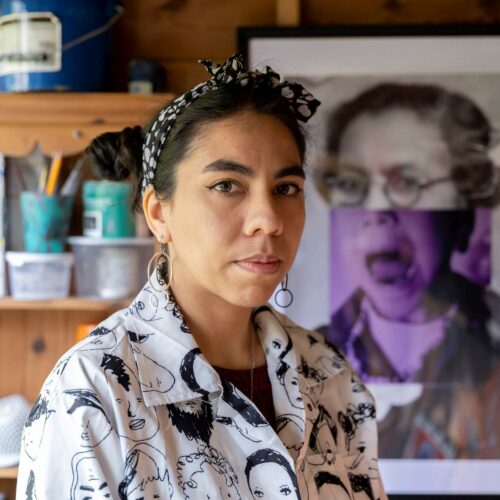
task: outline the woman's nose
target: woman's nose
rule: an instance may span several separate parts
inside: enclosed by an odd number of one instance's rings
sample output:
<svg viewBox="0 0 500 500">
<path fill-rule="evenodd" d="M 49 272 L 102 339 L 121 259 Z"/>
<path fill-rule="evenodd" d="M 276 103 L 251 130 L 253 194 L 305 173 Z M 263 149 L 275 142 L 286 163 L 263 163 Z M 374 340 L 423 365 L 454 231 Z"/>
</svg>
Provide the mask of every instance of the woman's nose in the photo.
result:
<svg viewBox="0 0 500 500">
<path fill-rule="evenodd" d="M 280 235 L 283 231 L 284 222 L 283 215 L 280 211 L 277 203 L 272 194 L 253 197 L 249 204 L 244 226 L 244 234 L 251 236 L 260 231 L 269 235 Z"/>
<path fill-rule="evenodd" d="M 132 403 L 130 400 L 128 403 L 128 417 L 135 417 L 136 413 L 136 408 L 134 407 L 132 407 Z"/>
<path fill-rule="evenodd" d="M 373 179 L 363 205 L 365 208 L 370 209 L 386 210 L 392 208 L 392 207 L 387 197 L 384 192 L 383 182 L 378 182 L 374 179 Z"/>
<path fill-rule="evenodd" d="M 367 209 L 364 214 L 363 223 L 364 228 L 377 227 L 394 227 L 398 222 L 398 216 L 396 212 L 392 210 L 373 210 Z"/>
</svg>

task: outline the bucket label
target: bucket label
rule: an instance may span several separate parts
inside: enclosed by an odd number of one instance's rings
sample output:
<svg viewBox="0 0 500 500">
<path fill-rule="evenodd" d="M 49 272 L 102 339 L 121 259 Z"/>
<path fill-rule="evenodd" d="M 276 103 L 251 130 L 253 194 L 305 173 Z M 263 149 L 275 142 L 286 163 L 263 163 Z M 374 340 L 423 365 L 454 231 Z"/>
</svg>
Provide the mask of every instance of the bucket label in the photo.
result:
<svg viewBox="0 0 500 500">
<path fill-rule="evenodd" d="M 61 70 L 61 22 L 55 15 L 49 12 L 38 12 L 36 13 L 23 13 L 0 16 L 0 75 L 16 73 L 41 72 L 56 72 Z"/>
</svg>

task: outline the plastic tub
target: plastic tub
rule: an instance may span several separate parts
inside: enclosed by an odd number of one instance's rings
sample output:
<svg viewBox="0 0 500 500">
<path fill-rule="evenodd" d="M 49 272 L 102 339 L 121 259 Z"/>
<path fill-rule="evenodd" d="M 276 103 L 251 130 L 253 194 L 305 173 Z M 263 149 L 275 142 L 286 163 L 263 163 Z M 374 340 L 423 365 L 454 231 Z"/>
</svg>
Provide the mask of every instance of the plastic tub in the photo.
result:
<svg viewBox="0 0 500 500">
<path fill-rule="evenodd" d="M 137 294 L 144 285 L 147 279 L 147 265 L 154 252 L 154 238 L 109 238 L 69 237 L 68 241 L 72 247 L 75 258 L 76 286 L 76 294 L 82 297 L 115 300 L 129 298 Z"/>
<path fill-rule="evenodd" d="M 18 252 L 6 252 L 6 260 L 8 264 L 10 289 L 12 297 L 22 300 L 44 300 L 65 298 L 69 295 L 71 275 L 71 267 L 73 263 L 73 255 L 69 253 L 40 253 Z"/>
</svg>

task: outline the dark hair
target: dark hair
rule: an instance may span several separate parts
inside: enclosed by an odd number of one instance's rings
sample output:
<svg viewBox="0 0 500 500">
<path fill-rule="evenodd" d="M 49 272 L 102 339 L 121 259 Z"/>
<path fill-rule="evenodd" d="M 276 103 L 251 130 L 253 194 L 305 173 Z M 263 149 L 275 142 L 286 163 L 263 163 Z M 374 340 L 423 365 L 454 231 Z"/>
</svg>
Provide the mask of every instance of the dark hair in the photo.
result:
<svg viewBox="0 0 500 500">
<path fill-rule="evenodd" d="M 297 480 L 295 473 L 293 469 L 288 462 L 285 457 L 275 450 L 268 448 L 260 449 L 247 457 L 247 463 L 245 469 L 245 473 L 250 490 L 251 490 L 250 483 L 250 473 L 253 468 L 258 465 L 268 463 L 276 463 L 285 469 L 292 482 L 297 498 L 300 498 L 300 495 Z"/>
<path fill-rule="evenodd" d="M 473 198 L 475 194 L 488 191 L 494 181 L 494 166 L 488 155 L 488 150 L 491 146 L 493 129 L 488 119 L 479 107 L 468 97 L 456 92 L 449 91 L 437 85 L 425 84 L 381 83 L 367 89 L 353 99 L 342 104 L 330 115 L 327 125 L 327 150 L 329 154 L 338 154 L 343 133 L 354 119 L 364 114 L 374 115 L 395 109 L 406 109 L 414 112 L 422 118 L 434 120 L 439 127 L 443 138 L 448 145 L 452 160 L 452 176 L 458 191 L 464 195 Z"/>
<path fill-rule="evenodd" d="M 179 114 L 173 127 L 169 134 L 160 154 L 156 171 L 152 183 L 155 190 L 162 198 L 167 199 L 173 195 L 176 185 L 176 167 L 186 156 L 196 135 L 202 126 L 208 123 L 227 118 L 236 113 L 247 110 L 274 116 L 286 126 L 295 139 L 302 161 L 305 156 L 306 142 L 305 133 L 286 101 L 277 90 L 249 84 L 245 87 L 235 86 L 226 86 L 208 92 L 190 104 Z M 86 150 L 90 162 L 98 176 L 111 180 L 122 180 L 133 175 L 135 187 L 133 206 L 136 210 L 140 208 L 143 173 L 142 168 L 142 147 L 145 134 L 141 127 L 125 128 L 122 132 L 103 134 L 94 139 Z M 155 122 L 154 118 L 148 128 Z"/>
</svg>

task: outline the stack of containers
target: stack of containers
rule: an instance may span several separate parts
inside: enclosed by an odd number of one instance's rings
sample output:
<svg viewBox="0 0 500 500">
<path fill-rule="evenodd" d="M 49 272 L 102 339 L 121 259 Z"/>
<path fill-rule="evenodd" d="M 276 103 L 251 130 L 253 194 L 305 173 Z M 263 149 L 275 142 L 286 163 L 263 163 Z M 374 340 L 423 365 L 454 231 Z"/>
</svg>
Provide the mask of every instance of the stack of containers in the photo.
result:
<svg viewBox="0 0 500 500">
<path fill-rule="evenodd" d="M 152 255 L 154 247 L 154 238 L 135 236 L 135 225 L 131 207 L 132 186 L 129 182 L 98 181 L 92 180 L 83 183 L 83 196 L 84 210 L 83 217 L 84 235 L 80 237 L 70 237 L 68 241 L 72 247 L 75 260 L 76 282 L 76 292 L 78 296 L 92 298 L 113 300 L 129 298 L 135 295 L 145 283 L 147 264 Z"/>
<path fill-rule="evenodd" d="M 69 295 L 73 257 L 72 253 L 65 253 L 65 245 L 70 223 L 74 199 L 73 194 L 67 194 L 65 188 L 57 191 L 57 183 L 61 169 L 62 161 L 62 154 L 55 154 L 50 169 L 43 172 L 49 177 L 42 175 L 38 191 L 23 191 L 20 196 L 20 203 L 23 225 L 24 252 L 15 252 L 11 251 L 6 253 L 6 260 L 8 264 L 10 292 L 13 297 L 20 300 L 48 300 L 65 298 Z"/>
</svg>

